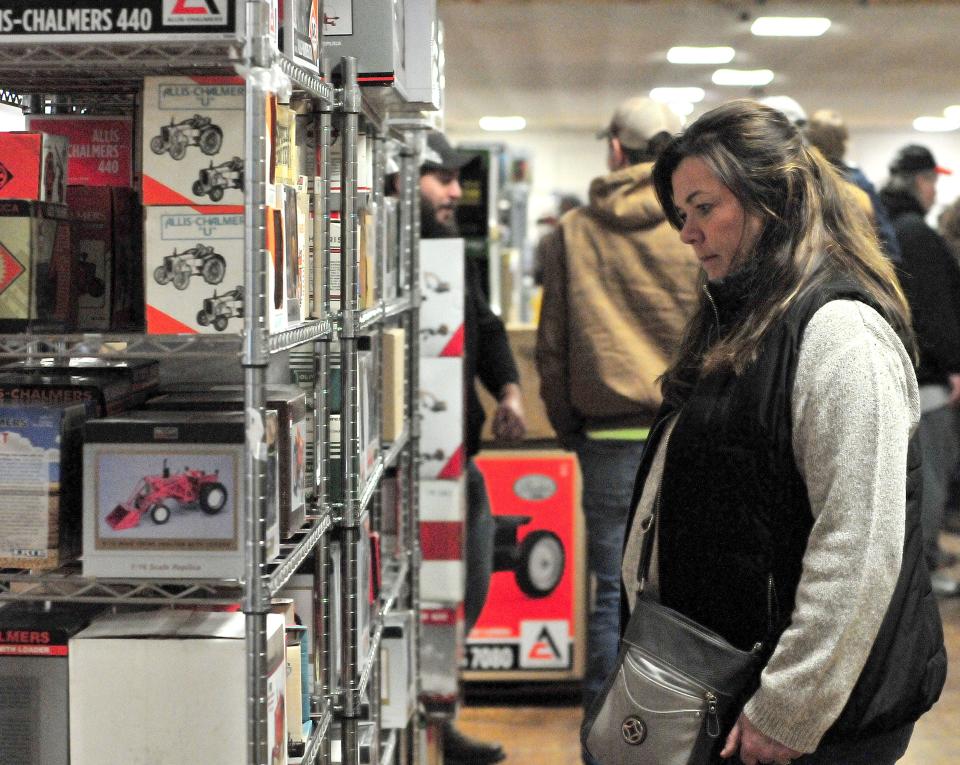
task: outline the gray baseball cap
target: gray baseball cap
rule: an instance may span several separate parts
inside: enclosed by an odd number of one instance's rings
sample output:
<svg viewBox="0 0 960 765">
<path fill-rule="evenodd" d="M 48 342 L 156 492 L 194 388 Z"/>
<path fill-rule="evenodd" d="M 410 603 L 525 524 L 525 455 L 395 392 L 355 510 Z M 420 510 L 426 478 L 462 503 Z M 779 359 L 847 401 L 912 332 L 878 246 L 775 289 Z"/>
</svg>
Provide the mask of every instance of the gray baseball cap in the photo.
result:
<svg viewBox="0 0 960 765">
<path fill-rule="evenodd" d="M 617 108 L 608 126 L 597 134 L 597 138 L 617 137 L 624 149 L 641 150 L 646 148 L 651 139 L 662 133 L 673 135 L 680 131 L 683 123 L 681 117 L 667 105 L 645 97 L 632 97 L 622 102 Z"/>
<path fill-rule="evenodd" d="M 434 129 L 427 134 L 426 144 L 422 157 L 421 170 L 459 170 L 475 158 L 476 154 L 456 150 L 452 147 L 444 134 Z"/>
</svg>

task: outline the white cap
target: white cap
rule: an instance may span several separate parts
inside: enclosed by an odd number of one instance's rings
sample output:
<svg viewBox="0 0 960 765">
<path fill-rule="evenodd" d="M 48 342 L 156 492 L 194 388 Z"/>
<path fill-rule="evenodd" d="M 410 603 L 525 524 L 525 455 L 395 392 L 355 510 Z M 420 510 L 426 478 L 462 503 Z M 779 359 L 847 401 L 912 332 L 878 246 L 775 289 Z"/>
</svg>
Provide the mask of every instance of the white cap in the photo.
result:
<svg viewBox="0 0 960 765">
<path fill-rule="evenodd" d="M 641 150 L 646 148 L 651 139 L 663 132 L 674 135 L 682 129 L 682 118 L 666 104 L 660 103 L 646 97 L 633 97 L 621 103 L 617 108 L 608 127 L 597 134 L 597 138 L 617 137 L 624 149 Z"/>
<path fill-rule="evenodd" d="M 792 124 L 797 127 L 804 127 L 808 120 L 807 114 L 797 101 L 791 97 L 784 95 L 771 96 L 760 99 L 760 103 L 778 111 L 785 115 Z"/>
</svg>

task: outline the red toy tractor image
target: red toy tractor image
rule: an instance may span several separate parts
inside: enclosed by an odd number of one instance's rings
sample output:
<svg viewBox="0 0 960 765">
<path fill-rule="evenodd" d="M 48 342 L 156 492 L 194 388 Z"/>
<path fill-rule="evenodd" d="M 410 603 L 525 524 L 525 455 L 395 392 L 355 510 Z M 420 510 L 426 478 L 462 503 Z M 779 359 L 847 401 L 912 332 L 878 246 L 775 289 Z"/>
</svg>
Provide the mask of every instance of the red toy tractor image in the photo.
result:
<svg viewBox="0 0 960 765">
<path fill-rule="evenodd" d="M 207 515 L 215 515 L 225 507 L 228 497 L 227 489 L 219 479 L 219 470 L 213 473 L 185 468 L 183 472 L 172 474 L 164 459 L 162 475 L 144 476 L 138 483 L 134 491 L 125 503 L 117 505 L 106 517 L 106 521 L 112 529 L 120 531 L 136 527 L 143 515 L 148 513 L 156 525 L 166 524 L 175 510 L 188 508 L 198 508 Z"/>
<path fill-rule="evenodd" d="M 159 135 L 152 138 L 150 142 L 150 148 L 157 156 L 167 151 L 173 159 L 179 160 L 184 157 L 189 146 L 198 146 L 203 153 L 209 156 L 215 155 L 221 148 L 223 136 L 222 128 L 212 123 L 211 118 L 196 114 L 178 123 L 171 118 L 171 124 L 161 127 Z"/>
</svg>

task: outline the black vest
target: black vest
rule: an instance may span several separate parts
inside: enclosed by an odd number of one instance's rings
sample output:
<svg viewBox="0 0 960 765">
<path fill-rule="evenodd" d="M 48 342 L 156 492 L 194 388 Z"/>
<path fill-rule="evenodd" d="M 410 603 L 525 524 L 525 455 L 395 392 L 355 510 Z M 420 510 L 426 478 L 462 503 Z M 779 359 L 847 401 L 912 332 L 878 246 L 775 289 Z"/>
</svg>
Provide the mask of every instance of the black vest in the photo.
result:
<svg viewBox="0 0 960 765">
<path fill-rule="evenodd" d="M 807 540 L 813 521 L 805 485 L 794 461 L 791 437 L 791 397 L 803 331 L 813 314 L 830 300 L 847 297 L 869 302 L 856 288 L 837 284 L 818 289 L 796 302 L 764 339 L 756 361 L 740 376 L 722 372 L 701 377 L 681 409 L 669 443 L 661 489 L 659 525 L 659 584 L 662 601 L 745 649 L 760 641 L 773 647 L 790 620 Z M 945 679 L 946 661 L 941 622 L 924 561 L 919 516 L 919 448 L 911 442 L 908 459 L 906 529 L 902 567 L 893 597 L 866 665 L 842 713 L 824 738 L 824 742 L 864 738 L 915 720 L 937 700 Z M 716 296 L 721 334 L 735 322 L 741 301 L 736 293 Z M 635 509 L 663 428 L 654 428 L 638 473 L 631 514 Z M 660 423 L 674 412 L 665 406 Z"/>
</svg>

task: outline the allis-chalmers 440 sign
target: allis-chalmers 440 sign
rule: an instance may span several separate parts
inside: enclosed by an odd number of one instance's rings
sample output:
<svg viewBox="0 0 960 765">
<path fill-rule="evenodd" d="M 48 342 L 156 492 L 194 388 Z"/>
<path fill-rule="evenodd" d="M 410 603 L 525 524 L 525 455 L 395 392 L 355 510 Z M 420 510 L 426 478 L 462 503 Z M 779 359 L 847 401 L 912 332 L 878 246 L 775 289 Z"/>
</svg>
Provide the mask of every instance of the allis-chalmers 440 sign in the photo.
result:
<svg viewBox="0 0 960 765">
<path fill-rule="evenodd" d="M 53 39 L 80 41 L 84 38 L 99 39 L 115 35 L 129 41 L 131 35 L 163 36 L 204 34 L 220 36 L 237 34 L 237 25 L 240 18 L 238 0 L 88 0 L 43 0 L 39 2 L 24 0 L 0 0 L 0 40 L 20 40 L 38 35 Z"/>
</svg>

